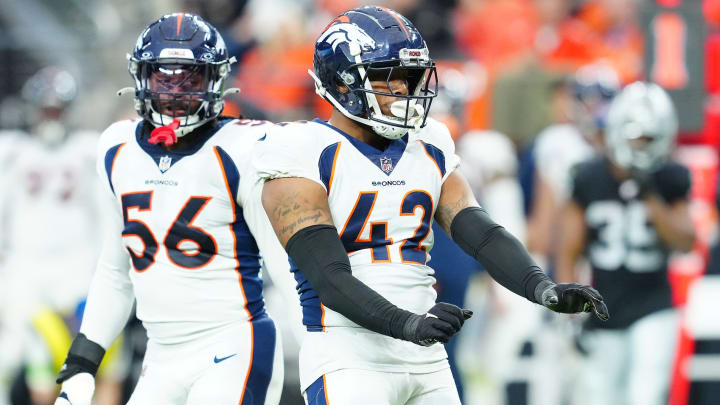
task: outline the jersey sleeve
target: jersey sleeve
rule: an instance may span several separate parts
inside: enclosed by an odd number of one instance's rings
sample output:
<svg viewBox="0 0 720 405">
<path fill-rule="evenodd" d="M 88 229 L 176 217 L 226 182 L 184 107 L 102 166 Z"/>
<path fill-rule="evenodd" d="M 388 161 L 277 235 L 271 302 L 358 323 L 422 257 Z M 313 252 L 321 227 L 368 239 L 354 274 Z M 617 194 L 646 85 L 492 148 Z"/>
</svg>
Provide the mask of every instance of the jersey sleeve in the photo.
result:
<svg viewBox="0 0 720 405">
<path fill-rule="evenodd" d="M 111 125 L 102 135 L 98 143 L 98 153 L 96 165 L 97 173 L 103 186 L 100 192 L 100 206 L 105 232 L 102 249 L 90 287 L 80 330 L 89 339 L 107 349 L 121 332 L 129 317 L 134 301 L 133 288 L 129 277 L 130 257 L 122 242 L 123 220 L 112 189 L 111 178 L 111 161 L 108 169 L 108 154 L 118 150 L 124 142 L 121 131 L 131 131 L 132 125 L 128 120 Z"/>
<path fill-rule="evenodd" d="M 688 199 L 691 186 L 691 172 L 684 166 L 675 162 L 671 162 L 660 169 L 654 176 L 658 191 L 665 201 L 669 203 L 673 203 L 679 201 Z"/>
<path fill-rule="evenodd" d="M 115 202 L 108 200 L 105 206 L 104 215 L 107 219 L 106 230 L 103 246 L 89 290 L 80 332 L 85 334 L 87 338 L 107 349 L 121 332 L 129 317 L 134 301 L 133 289 L 129 276 L 130 262 L 129 253 L 123 248 L 122 237 L 123 223 L 120 213 L 116 208 Z"/>
<path fill-rule="evenodd" d="M 101 135 L 97 143 L 97 153 L 96 170 L 103 188 L 113 194 L 112 175 L 113 166 L 115 159 L 120 152 L 123 146 L 127 143 L 129 135 L 133 135 L 139 121 L 126 120 L 117 122 L 108 127 Z"/>
<path fill-rule="evenodd" d="M 257 145 L 252 160 L 253 166 L 260 180 L 291 177 L 300 177 L 312 180 L 326 188 L 320 176 L 320 172 L 317 164 L 321 151 L 319 147 L 320 141 L 319 137 L 313 137 L 311 126 L 318 124 L 306 123 L 290 123 L 284 126 L 276 126 L 270 129 Z"/>
<path fill-rule="evenodd" d="M 442 176 L 443 183 L 451 173 L 460 166 L 460 157 L 456 154 L 455 145 L 449 130 L 445 124 L 431 118 L 428 118 L 426 127 L 418 132 L 418 139 L 423 142 L 427 153 L 435 160 L 441 170 Z"/>
</svg>

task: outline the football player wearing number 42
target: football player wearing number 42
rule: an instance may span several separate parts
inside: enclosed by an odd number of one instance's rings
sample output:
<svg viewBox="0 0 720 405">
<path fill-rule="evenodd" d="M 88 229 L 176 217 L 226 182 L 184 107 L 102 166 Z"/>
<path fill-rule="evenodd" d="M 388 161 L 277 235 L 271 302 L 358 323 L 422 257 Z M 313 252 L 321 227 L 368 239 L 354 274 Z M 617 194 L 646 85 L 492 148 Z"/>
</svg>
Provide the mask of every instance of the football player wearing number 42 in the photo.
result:
<svg viewBox="0 0 720 405">
<path fill-rule="evenodd" d="M 307 331 L 300 353 L 301 388 L 308 404 L 460 404 L 443 346 L 435 343 L 446 342 L 472 313 L 446 303 L 435 303 L 433 271 L 426 265 L 433 242 L 431 222 L 436 219 L 461 247 L 483 264 L 494 278 L 516 293 L 559 312 L 593 311 L 603 319 L 609 317 L 601 296 L 593 288 L 576 284 L 555 284 L 534 263 L 518 240 L 492 221 L 475 200 L 467 182 L 457 170 L 459 162 L 447 127 L 426 117 L 437 87 L 436 69 L 418 29 L 397 12 L 381 7 L 369 6 L 349 10 L 334 20 L 316 40 L 313 77 L 317 93 L 335 107 L 329 121 L 294 122 L 273 130 L 260 142 L 252 161 L 262 179 L 262 203 L 278 236 L 293 262 Z"/>
<path fill-rule="evenodd" d="M 137 405 L 184 404 L 278 404 L 283 374 L 279 335 L 264 308 L 258 246 L 268 271 L 278 270 L 295 295 L 287 258 L 262 209 L 259 193 L 254 197 L 248 192 L 254 183 L 248 169 L 252 145 L 264 134 L 266 123 L 221 117 L 223 85 L 234 59 L 229 57 L 223 40 L 216 29 L 196 15 L 180 13 L 165 16 L 150 25 L 140 36 L 129 61 L 129 70 L 134 82 L 135 106 L 142 120 L 121 121 L 110 126 L 100 138 L 97 170 L 104 183 L 114 224 L 108 235 L 91 285 L 79 336 L 74 340 L 57 382 L 63 383 L 56 405 L 90 405 L 94 387 L 94 375 L 105 351 L 121 331 L 136 299 L 138 317 L 143 323 L 149 338 L 141 375 L 128 404 Z"/>
<path fill-rule="evenodd" d="M 676 315 L 671 306 L 671 293 L 667 275 L 668 255 L 670 250 L 689 251 L 694 244 L 694 229 L 689 213 L 688 195 L 690 187 L 690 172 L 683 166 L 668 159 L 674 144 L 678 124 L 672 102 L 664 90 L 654 83 L 635 82 L 623 89 L 610 104 L 604 138 L 606 155 L 578 164 L 574 170 L 571 200 L 563 211 L 561 235 L 557 257 L 557 278 L 563 281 L 574 281 L 574 268 L 579 257 L 584 251 L 591 266 L 594 286 L 604 295 L 614 318 L 604 324 L 589 318 L 579 341 L 580 346 L 587 355 L 577 399 L 581 404 L 596 405 L 614 404 L 657 405 L 666 404 L 676 333 Z"/>
</svg>

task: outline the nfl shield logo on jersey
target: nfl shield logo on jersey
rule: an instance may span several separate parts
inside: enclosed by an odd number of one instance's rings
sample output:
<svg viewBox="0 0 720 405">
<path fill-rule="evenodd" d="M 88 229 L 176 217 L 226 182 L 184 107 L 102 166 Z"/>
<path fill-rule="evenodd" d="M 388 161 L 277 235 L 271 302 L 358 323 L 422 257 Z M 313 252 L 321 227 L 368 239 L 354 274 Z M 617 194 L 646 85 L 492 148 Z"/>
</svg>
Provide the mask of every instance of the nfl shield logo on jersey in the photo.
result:
<svg viewBox="0 0 720 405">
<path fill-rule="evenodd" d="M 380 160 L 380 167 L 384 172 L 389 174 L 393 169 L 393 166 L 392 159 L 387 157 L 381 157 Z"/>
<path fill-rule="evenodd" d="M 159 170 L 163 173 L 167 171 L 170 168 L 171 164 L 172 158 L 166 155 L 166 156 L 161 157 L 158 164 Z"/>
</svg>

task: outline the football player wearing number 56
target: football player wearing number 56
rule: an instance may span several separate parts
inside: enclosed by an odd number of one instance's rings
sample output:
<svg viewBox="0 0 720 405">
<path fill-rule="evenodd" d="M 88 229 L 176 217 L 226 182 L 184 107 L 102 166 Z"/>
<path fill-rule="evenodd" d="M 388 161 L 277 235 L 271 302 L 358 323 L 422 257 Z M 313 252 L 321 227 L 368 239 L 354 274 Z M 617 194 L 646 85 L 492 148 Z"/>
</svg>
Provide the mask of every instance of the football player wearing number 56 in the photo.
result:
<svg viewBox="0 0 720 405">
<path fill-rule="evenodd" d="M 604 137 L 606 155 L 578 164 L 574 169 L 571 199 L 563 211 L 561 236 L 557 258 L 557 278 L 562 281 L 573 281 L 576 262 L 584 252 L 592 269 L 593 284 L 604 296 L 613 317 L 609 322 L 601 323 L 591 318 L 587 322 L 579 343 L 587 355 L 578 399 L 582 404 L 599 405 L 615 404 L 656 405 L 666 404 L 676 333 L 676 315 L 671 308 L 671 292 L 667 277 L 668 254 L 671 250 L 690 251 L 694 242 L 694 230 L 687 206 L 691 175 L 685 167 L 668 159 L 674 145 L 678 125 L 674 108 L 668 95 L 657 84 L 638 82 L 626 86 L 610 105 Z"/>
<path fill-rule="evenodd" d="M 425 43 L 415 26 L 397 12 L 381 7 L 369 6 L 348 10 L 328 25 L 315 44 L 313 77 L 317 93 L 335 107 L 329 121 L 295 122 L 270 131 L 252 159 L 261 179 L 263 205 L 278 236 L 293 262 L 307 331 L 300 353 L 301 388 L 308 404 L 460 404 L 442 343 L 459 330 L 471 313 L 448 303 L 435 303 L 433 270 L 427 265 L 433 241 L 431 224 L 434 219 L 500 283 L 523 297 L 561 312 L 594 311 L 605 319 L 608 313 L 599 294 L 590 287 L 574 284 L 556 285 L 537 267 L 518 240 L 492 221 L 475 200 L 467 182 L 457 170 L 459 163 L 447 126 L 426 117 L 437 88 L 436 70 Z"/>
<path fill-rule="evenodd" d="M 134 82 L 135 107 L 142 119 L 116 122 L 100 136 L 97 169 L 104 186 L 114 224 L 105 239 L 104 246 L 90 290 L 80 332 L 74 341 L 57 381 L 63 385 L 56 405 L 89 405 L 93 393 L 95 373 L 105 351 L 126 324 L 134 300 L 149 339 L 141 375 L 128 404 L 135 405 L 184 404 L 278 404 L 282 385 L 282 356 L 276 328 L 264 309 L 259 250 L 269 271 L 279 269 L 293 289 L 287 257 L 264 214 L 258 193 L 254 199 L 244 184 L 254 184 L 248 170 L 252 146 L 270 124 L 220 116 L 223 107 L 224 83 L 233 62 L 218 31 L 198 16 L 181 13 L 163 16 L 142 32 L 129 59 L 129 70 Z"/>
</svg>

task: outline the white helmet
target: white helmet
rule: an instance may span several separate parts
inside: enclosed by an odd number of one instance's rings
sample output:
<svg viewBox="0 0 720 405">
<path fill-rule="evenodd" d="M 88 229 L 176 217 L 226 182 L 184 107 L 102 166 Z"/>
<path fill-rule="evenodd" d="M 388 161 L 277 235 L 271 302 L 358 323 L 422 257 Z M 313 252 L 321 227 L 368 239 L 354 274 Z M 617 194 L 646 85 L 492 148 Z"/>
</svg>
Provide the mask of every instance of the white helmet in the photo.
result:
<svg viewBox="0 0 720 405">
<path fill-rule="evenodd" d="M 666 161 L 673 147 L 677 135 L 678 125 L 677 116 L 672 101 L 666 92 L 657 84 L 646 82 L 635 82 L 625 87 L 612 101 L 608 114 L 607 125 L 605 133 L 605 142 L 609 157 L 617 165 L 626 169 L 646 172 L 653 171 Z"/>
</svg>

